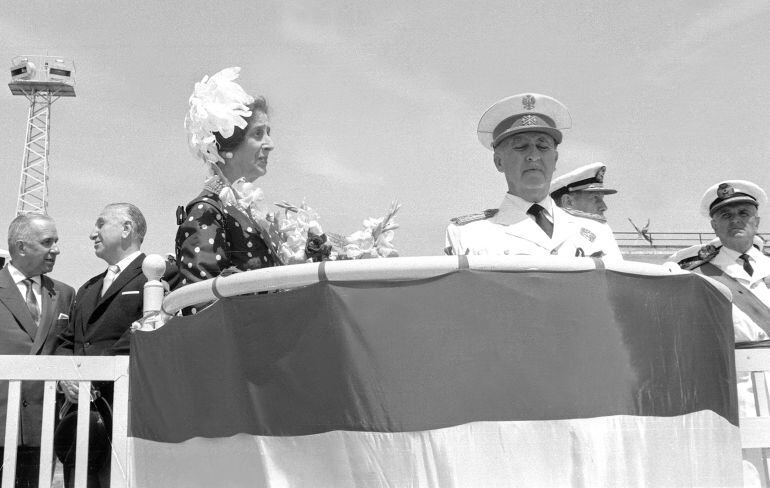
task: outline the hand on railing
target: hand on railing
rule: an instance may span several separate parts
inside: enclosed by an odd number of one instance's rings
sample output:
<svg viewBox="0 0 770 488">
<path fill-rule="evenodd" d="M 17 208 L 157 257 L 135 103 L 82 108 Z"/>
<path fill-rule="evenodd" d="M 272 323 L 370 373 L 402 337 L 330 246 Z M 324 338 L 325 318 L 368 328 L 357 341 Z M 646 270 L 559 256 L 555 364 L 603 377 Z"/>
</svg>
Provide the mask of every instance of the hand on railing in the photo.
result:
<svg viewBox="0 0 770 488">
<path fill-rule="evenodd" d="M 164 325 L 172 316 L 172 315 L 166 313 L 162 311 L 147 311 L 142 318 L 132 323 L 131 326 L 132 331 L 138 330 L 143 331 L 154 330 Z"/>
<path fill-rule="evenodd" d="M 66 400 L 72 404 L 78 404 L 78 397 L 79 389 L 77 381 L 69 380 L 61 380 L 57 383 L 60 390 L 64 395 Z"/>
</svg>

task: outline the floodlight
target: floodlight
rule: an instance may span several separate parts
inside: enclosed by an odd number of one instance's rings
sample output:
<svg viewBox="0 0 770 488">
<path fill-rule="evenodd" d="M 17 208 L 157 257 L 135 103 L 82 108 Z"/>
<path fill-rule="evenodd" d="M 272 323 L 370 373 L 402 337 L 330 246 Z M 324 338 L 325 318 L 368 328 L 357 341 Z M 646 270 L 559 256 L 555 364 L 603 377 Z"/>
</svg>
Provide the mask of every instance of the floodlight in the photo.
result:
<svg viewBox="0 0 770 488">
<path fill-rule="evenodd" d="M 13 80 L 16 81 L 29 80 L 34 79 L 36 72 L 36 68 L 34 63 L 23 57 L 19 62 L 13 64 L 11 68 L 11 75 Z"/>
</svg>

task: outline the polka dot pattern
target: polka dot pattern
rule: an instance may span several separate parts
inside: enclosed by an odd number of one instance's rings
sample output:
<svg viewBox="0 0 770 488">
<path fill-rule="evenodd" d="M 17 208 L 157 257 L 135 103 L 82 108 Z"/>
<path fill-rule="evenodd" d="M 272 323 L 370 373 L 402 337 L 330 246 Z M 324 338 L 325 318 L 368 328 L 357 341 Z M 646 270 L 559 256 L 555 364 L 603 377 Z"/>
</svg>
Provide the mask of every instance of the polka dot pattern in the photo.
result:
<svg viewBox="0 0 770 488">
<path fill-rule="evenodd" d="M 176 238 L 176 256 L 182 276 L 181 284 L 194 283 L 217 276 L 225 269 L 232 267 L 245 270 L 274 266 L 280 262 L 263 239 L 261 226 L 238 209 L 224 205 L 216 194 L 205 192 L 186 206 L 187 218 L 179 227 Z"/>
</svg>

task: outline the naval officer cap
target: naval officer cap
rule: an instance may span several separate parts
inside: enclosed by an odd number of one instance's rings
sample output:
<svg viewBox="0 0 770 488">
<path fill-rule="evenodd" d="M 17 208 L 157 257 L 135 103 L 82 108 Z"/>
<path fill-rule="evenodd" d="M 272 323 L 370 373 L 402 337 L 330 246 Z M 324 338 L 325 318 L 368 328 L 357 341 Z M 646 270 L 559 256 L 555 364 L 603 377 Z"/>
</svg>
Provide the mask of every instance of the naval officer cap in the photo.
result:
<svg viewBox="0 0 770 488">
<path fill-rule="evenodd" d="M 767 195 L 759 186 L 751 182 L 744 180 L 727 180 L 711 186 L 704 194 L 701 201 L 701 212 L 704 216 L 709 217 L 713 216 L 715 212 L 727 205 L 738 203 L 748 203 L 758 208 L 760 205 L 764 206 L 767 202 Z"/>
<path fill-rule="evenodd" d="M 534 93 L 525 93 L 508 97 L 498 101 L 488 108 L 479 121 L 477 133 L 480 142 L 489 149 L 494 149 L 501 141 L 510 136 L 522 132 L 543 132 L 553 137 L 558 145 L 562 140 L 562 130 L 571 127 L 571 118 L 567 109 L 562 103 L 551 97 Z"/>
<path fill-rule="evenodd" d="M 605 194 L 616 194 L 617 190 L 605 187 L 603 182 L 606 171 L 606 166 L 602 162 L 598 162 L 583 166 L 554 179 L 551 184 L 550 193 L 551 197 L 555 199 L 564 194 L 576 191 L 584 191 Z"/>
</svg>

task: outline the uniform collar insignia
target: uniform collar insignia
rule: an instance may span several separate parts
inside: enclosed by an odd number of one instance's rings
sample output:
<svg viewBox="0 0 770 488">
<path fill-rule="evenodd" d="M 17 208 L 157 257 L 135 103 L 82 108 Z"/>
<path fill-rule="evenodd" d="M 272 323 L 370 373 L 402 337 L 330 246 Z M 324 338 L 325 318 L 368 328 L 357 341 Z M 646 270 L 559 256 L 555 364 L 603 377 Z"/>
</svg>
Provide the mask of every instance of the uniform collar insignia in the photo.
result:
<svg viewBox="0 0 770 488">
<path fill-rule="evenodd" d="M 578 217 L 585 218 L 603 223 L 607 222 L 606 218 L 598 214 L 586 212 L 568 207 L 561 208 L 562 210 L 571 215 Z"/>
</svg>

